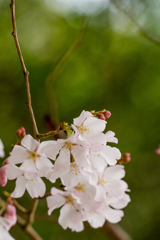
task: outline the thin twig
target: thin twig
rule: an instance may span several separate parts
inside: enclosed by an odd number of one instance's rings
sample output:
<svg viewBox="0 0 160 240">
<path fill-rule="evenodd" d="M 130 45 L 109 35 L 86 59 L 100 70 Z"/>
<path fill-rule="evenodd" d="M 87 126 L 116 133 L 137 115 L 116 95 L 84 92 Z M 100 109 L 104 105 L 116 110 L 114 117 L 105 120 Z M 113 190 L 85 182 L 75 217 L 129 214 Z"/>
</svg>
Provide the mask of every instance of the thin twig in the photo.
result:
<svg viewBox="0 0 160 240">
<path fill-rule="evenodd" d="M 117 3 L 115 0 L 111 0 L 112 4 L 120 11 L 124 13 L 124 15 L 126 15 L 137 28 L 140 34 L 148 40 L 153 43 L 160 47 L 160 36 L 157 37 L 150 34 L 146 29 L 141 26 L 129 11 L 123 8 L 118 4 Z"/>
<path fill-rule="evenodd" d="M 27 214 L 30 212 L 16 201 L 18 200 L 13 199 L 13 202 L 16 208 L 20 210 L 22 213 Z"/>
<path fill-rule="evenodd" d="M 14 38 L 16 46 L 18 53 L 22 68 L 25 80 L 27 95 L 27 103 L 31 119 L 33 128 L 33 130 L 35 138 L 38 133 L 38 130 L 34 115 L 31 102 L 31 98 L 29 82 L 29 73 L 26 68 L 22 54 L 20 46 L 18 39 L 17 32 L 16 24 L 15 11 L 15 0 L 11 0 L 10 9 L 11 7 L 12 22 L 13 30 L 12 34 Z"/>
<path fill-rule="evenodd" d="M 31 225 L 30 225 L 26 227 L 26 221 L 18 215 L 17 216 L 17 222 L 19 226 L 20 226 L 22 230 L 26 232 L 29 237 L 33 240 L 42 240 L 42 239 L 38 234 L 33 228 Z"/>
<path fill-rule="evenodd" d="M 64 68 L 71 58 L 75 52 L 79 47 L 82 41 L 86 31 L 88 24 L 88 16 L 84 16 L 82 20 L 82 24 L 78 33 L 75 38 L 71 44 L 64 53 L 58 61 L 55 66 L 53 70 L 48 76 L 46 80 L 46 91 L 48 99 L 50 115 L 54 125 L 56 129 L 59 123 L 58 118 L 57 104 L 56 99 L 53 95 L 53 85 L 58 76 L 60 75 Z M 54 116 L 53 114 L 54 112 Z"/>
<path fill-rule="evenodd" d="M 29 225 L 33 223 L 34 221 L 35 214 L 38 204 L 39 200 L 40 199 L 36 198 L 34 199 L 33 200 L 31 210 L 29 216 L 27 225 L 28 224 Z"/>
<path fill-rule="evenodd" d="M 42 134 L 38 134 L 35 136 L 39 139 L 46 138 L 50 136 L 54 136 L 59 134 L 60 133 L 65 131 L 63 130 L 53 130 L 55 131 L 51 131 L 47 133 Z"/>
</svg>

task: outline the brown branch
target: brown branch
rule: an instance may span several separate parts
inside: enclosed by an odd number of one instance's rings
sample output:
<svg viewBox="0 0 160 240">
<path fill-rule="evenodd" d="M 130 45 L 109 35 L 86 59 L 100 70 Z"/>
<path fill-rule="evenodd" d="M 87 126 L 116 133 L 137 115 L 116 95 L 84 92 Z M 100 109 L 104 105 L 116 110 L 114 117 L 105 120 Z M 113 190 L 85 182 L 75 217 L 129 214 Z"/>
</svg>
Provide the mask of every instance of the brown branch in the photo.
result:
<svg viewBox="0 0 160 240">
<path fill-rule="evenodd" d="M 112 4 L 120 11 L 123 12 L 124 16 L 125 14 L 137 28 L 140 34 L 148 40 L 153 43 L 160 47 L 160 36 L 152 36 L 146 29 L 141 26 L 129 11 L 123 8 L 118 4 L 117 3 L 115 0 L 111 0 Z"/>
<path fill-rule="evenodd" d="M 11 7 L 12 22 L 13 30 L 12 34 L 14 38 L 17 50 L 21 64 L 25 80 L 27 95 L 27 103 L 31 119 L 33 128 L 33 130 L 35 138 L 38 133 L 38 130 L 34 115 L 31 102 L 31 98 L 29 82 L 29 73 L 26 68 L 22 54 L 20 46 L 18 39 L 17 32 L 16 24 L 15 11 L 15 0 L 11 0 L 10 9 Z"/>
<path fill-rule="evenodd" d="M 33 200 L 31 210 L 29 216 L 27 225 L 31 225 L 34 221 L 35 214 L 38 204 L 39 200 L 40 199 L 36 198 L 34 199 Z"/>
<path fill-rule="evenodd" d="M 51 131 L 47 133 L 42 134 L 38 134 L 35 136 L 39 139 L 46 138 L 52 136 L 58 135 L 60 133 L 66 131 L 64 130 L 53 130 L 55 131 Z"/>
<path fill-rule="evenodd" d="M 42 240 L 42 239 L 38 234 L 32 227 L 31 225 L 27 225 L 27 228 L 26 225 L 26 221 L 18 215 L 17 216 L 17 223 L 21 228 L 24 232 L 25 231 L 28 236 L 33 240 Z"/>
<path fill-rule="evenodd" d="M 119 226 L 121 225 L 116 224 L 112 224 L 107 221 L 106 221 L 103 227 L 102 226 L 102 230 L 106 233 L 109 234 L 112 239 L 115 240 L 132 240 L 132 239 L 125 231 L 122 227 Z"/>
<path fill-rule="evenodd" d="M 20 210 L 22 213 L 27 214 L 30 212 L 16 201 L 18 200 L 13 199 L 13 202 L 16 208 Z"/>
</svg>

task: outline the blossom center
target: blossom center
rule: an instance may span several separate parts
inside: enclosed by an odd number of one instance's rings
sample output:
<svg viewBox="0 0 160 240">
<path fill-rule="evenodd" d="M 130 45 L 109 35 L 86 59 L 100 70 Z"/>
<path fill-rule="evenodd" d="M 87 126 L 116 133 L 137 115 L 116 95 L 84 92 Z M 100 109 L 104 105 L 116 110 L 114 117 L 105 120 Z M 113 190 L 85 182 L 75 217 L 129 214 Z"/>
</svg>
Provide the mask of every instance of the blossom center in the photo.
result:
<svg viewBox="0 0 160 240">
<path fill-rule="evenodd" d="M 84 185 L 79 183 L 79 184 L 74 188 L 80 192 L 85 192 L 85 188 L 86 189 Z"/>
<path fill-rule="evenodd" d="M 99 185 L 103 185 L 107 183 L 107 181 L 102 177 L 103 178 L 99 178 L 98 183 Z"/>
<path fill-rule="evenodd" d="M 36 158 L 40 157 L 41 156 L 37 154 L 36 151 L 36 150 L 33 152 L 32 152 L 28 150 L 29 156 L 28 158 L 34 160 L 32 161 L 36 162 Z"/>
<path fill-rule="evenodd" d="M 74 205 L 74 203 L 75 199 L 70 195 L 69 195 L 64 198 L 66 198 L 66 202 L 64 203 Z"/>
<path fill-rule="evenodd" d="M 89 134 L 90 133 L 90 129 L 85 126 L 83 125 L 85 124 L 81 124 L 81 126 L 76 126 L 80 133 L 83 134 Z"/>
</svg>

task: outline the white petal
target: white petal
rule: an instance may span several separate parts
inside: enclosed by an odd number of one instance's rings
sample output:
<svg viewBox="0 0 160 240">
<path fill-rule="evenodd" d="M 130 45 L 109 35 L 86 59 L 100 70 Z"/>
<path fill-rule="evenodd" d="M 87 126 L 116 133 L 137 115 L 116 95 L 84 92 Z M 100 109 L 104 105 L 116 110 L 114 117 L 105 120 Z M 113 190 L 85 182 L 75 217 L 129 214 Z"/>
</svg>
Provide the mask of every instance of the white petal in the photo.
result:
<svg viewBox="0 0 160 240">
<path fill-rule="evenodd" d="M 80 116 L 76 118 L 75 117 L 73 123 L 75 124 L 73 125 L 79 126 L 84 122 L 86 118 L 94 116 L 88 111 L 85 111 L 83 110 L 80 115 Z"/>
<path fill-rule="evenodd" d="M 82 217 L 81 212 L 77 211 L 75 207 L 69 204 L 67 204 L 63 206 L 60 211 L 60 216 L 58 220 L 59 224 L 65 229 L 67 229 L 68 226 L 72 231 L 75 231 L 79 232 L 83 230 L 84 228 L 82 221 Z"/>
<path fill-rule="evenodd" d="M 106 206 L 103 210 L 103 214 L 106 219 L 110 222 L 112 223 L 116 223 L 120 221 L 124 214 L 122 210 L 117 210 L 113 209 L 108 206 Z"/>
<path fill-rule="evenodd" d="M 96 228 L 102 227 L 104 224 L 105 220 L 104 216 L 98 214 L 93 212 L 89 213 L 91 214 L 87 214 L 87 220 L 91 226 L 91 227 Z"/>
<path fill-rule="evenodd" d="M 16 182 L 16 186 L 14 190 L 11 195 L 11 197 L 15 198 L 19 198 L 22 197 L 25 191 L 26 184 L 26 180 L 24 176 L 21 176 L 17 178 Z"/>
<path fill-rule="evenodd" d="M 35 140 L 32 136 L 28 134 L 29 135 L 27 135 L 22 139 L 21 144 L 27 149 L 32 152 L 33 152 L 37 149 L 40 144 L 37 140 Z"/>
<path fill-rule="evenodd" d="M 95 117 L 89 117 L 85 120 L 84 125 L 84 126 L 88 128 L 92 131 L 99 132 L 103 132 L 106 126 L 106 121 L 99 119 L 98 119 Z"/>
<path fill-rule="evenodd" d="M 103 157 L 107 162 L 109 165 L 115 165 L 117 163 L 117 159 L 120 159 L 121 158 L 121 154 L 118 148 L 108 146 L 104 146 L 104 147 L 101 153 Z"/>
<path fill-rule="evenodd" d="M 107 165 L 106 161 L 99 155 L 90 155 L 90 159 L 89 159 L 94 170 L 100 172 L 100 173 L 103 172 L 103 171 Z"/>
<path fill-rule="evenodd" d="M 31 159 L 29 159 L 24 162 L 22 164 L 19 168 L 24 171 L 27 172 L 32 173 L 36 173 L 37 171 L 35 164 L 35 162 Z"/>
<path fill-rule="evenodd" d="M 104 175 L 108 182 L 109 181 L 118 180 L 124 177 L 125 176 L 125 172 L 124 167 L 123 165 L 115 165 L 117 166 L 112 166 L 107 168 L 104 173 Z"/>
<path fill-rule="evenodd" d="M 17 145 L 15 145 L 11 153 L 11 156 L 8 158 L 9 162 L 13 163 L 14 164 L 18 164 L 23 162 L 29 157 L 29 153 L 28 152 L 24 147 Z"/>
<path fill-rule="evenodd" d="M 0 140 L 0 158 L 3 158 L 5 155 L 4 150 L 4 146 L 1 139 Z"/>
<path fill-rule="evenodd" d="M 46 172 L 47 173 L 49 169 L 52 169 L 53 165 L 50 160 L 44 157 L 40 157 L 39 159 L 38 157 L 35 163 L 37 169 L 42 172 L 44 176 L 46 176 Z"/>
<path fill-rule="evenodd" d="M 59 172 L 61 173 L 67 171 L 70 167 L 70 151 L 66 148 L 62 148 L 60 152 L 59 156 L 55 162 L 54 170 L 55 172 Z"/>
<path fill-rule="evenodd" d="M 49 215 L 51 215 L 52 211 L 56 209 L 57 208 L 61 207 L 63 204 L 64 206 L 64 204 L 66 200 L 64 197 L 64 196 L 57 194 L 59 195 L 51 196 L 47 197 L 47 205 L 49 209 L 48 212 Z"/>
<path fill-rule="evenodd" d="M 46 189 L 45 185 L 41 178 L 36 178 L 38 179 L 28 180 L 27 179 L 26 188 L 30 196 L 33 198 L 43 197 L 45 193 Z"/>
<path fill-rule="evenodd" d="M 123 197 L 123 198 L 120 199 L 116 202 L 110 205 L 114 208 L 117 209 L 121 209 L 127 206 L 130 201 L 130 196 L 127 194 L 126 193 Z"/>
<path fill-rule="evenodd" d="M 45 155 L 53 160 L 55 160 L 57 155 L 64 144 L 64 140 L 62 143 L 58 143 L 57 141 L 47 141 L 40 143 L 42 144 L 41 148 L 41 152 L 45 153 Z"/>
<path fill-rule="evenodd" d="M 115 134 L 115 133 L 111 131 L 107 131 L 105 134 L 106 138 L 106 141 L 109 142 L 118 143 L 118 140 L 115 136 L 114 138 Z"/>
<path fill-rule="evenodd" d="M 88 165 L 87 154 L 85 150 L 82 146 L 74 145 L 73 146 L 71 152 L 74 158 L 77 165 L 83 167 L 89 166 Z"/>
<path fill-rule="evenodd" d="M 22 175 L 23 173 L 23 171 L 11 163 L 9 162 L 10 163 L 6 164 L 6 174 L 8 179 L 11 180 L 12 180 Z"/>
</svg>

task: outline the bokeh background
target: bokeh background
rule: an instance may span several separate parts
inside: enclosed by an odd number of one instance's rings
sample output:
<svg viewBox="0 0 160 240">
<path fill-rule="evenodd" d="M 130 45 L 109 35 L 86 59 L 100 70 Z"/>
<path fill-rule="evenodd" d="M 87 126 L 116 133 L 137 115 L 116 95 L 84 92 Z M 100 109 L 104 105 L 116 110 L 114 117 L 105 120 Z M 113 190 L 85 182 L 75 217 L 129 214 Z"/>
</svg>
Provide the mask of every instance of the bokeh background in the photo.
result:
<svg viewBox="0 0 160 240">
<path fill-rule="evenodd" d="M 40 134 L 46 132 L 64 121 L 72 123 L 74 117 L 78 117 L 82 110 L 101 110 L 105 108 L 111 111 L 112 115 L 108 122 L 106 130 L 113 130 L 119 140 L 118 147 L 122 153 L 130 152 L 132 156 L 132 161 L 126 165 L 126 180 L 131 190 L 130 195 L 132 200 L 125 210 L 125 215 L 120 224 L 130 235 L 135 240 L 160 240 L 160 157 L 154 153 L 160 142 L 160 26 L 160 0 L 124 0 L 110 1 L 104 0 L 98 1 L 90 0 L 86 1 L 66 0 L 30 0 L 20 1 L 16 0 L 16 12 L 18 35 L 21 47 L 27 68 L 30 73 L 30 83 L 33 107 Z M 9 5 L 10 0 L 0 0 L 0 137 L 5 144 L 6 157 L 11 149 L 11 145 L 16 142 L 16 130 L 23 125 L 27 132 L 32 134 L 32 126 L 26 103 L 26 92 L 23 74 L 13 38 L 11 34 L 12 30 L 11 17 Z M 41 200 L 38 209 L 39 217 L 34 225 L 35 229 L 40 233 L 43 239 L 49 240 L 56 239 L 60 240 L 73 239 L 110 239 L 103 231 L 87 228 L 83 233 L 73 233 L 69 230 L 64 231 L 59 225 L 42 221 L 42 214 L 47 211 L 45 200 Z M 16 226 L 10 231 L 17 240 L 29 238 Z M 30 209 L 31 201 L 27 193 L 20 202 Z M 15 183 L 8 183 L 6 190 L 12 191 Z M 3 189 L 1 186 L 0 191 L 2 196 Z"/>
</svg>

